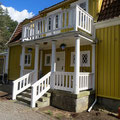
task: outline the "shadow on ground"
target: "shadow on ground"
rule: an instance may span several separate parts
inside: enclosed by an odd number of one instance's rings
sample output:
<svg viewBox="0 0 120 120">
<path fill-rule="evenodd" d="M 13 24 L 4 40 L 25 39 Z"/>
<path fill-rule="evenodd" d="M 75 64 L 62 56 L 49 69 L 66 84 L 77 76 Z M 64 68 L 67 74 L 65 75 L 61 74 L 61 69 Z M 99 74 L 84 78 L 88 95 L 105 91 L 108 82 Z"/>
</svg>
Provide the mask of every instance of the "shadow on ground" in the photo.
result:
<svg viewBox="0 0 120 120">
<path fill-rule="evenodd" d="M 12 85 L 8 85 L 0 84 L 0 100 L 10 100 L 11 99 L 12 91 Z"/>
</svg>

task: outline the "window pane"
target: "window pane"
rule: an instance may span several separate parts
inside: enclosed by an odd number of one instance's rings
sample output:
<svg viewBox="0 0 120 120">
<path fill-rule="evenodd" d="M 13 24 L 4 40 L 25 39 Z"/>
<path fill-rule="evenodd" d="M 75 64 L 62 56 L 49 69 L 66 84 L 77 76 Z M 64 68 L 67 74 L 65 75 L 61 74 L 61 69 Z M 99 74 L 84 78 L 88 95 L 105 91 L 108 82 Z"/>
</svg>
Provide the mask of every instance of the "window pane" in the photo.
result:
<svg viewBox="0 0 120 120">
<path fill-rule="evenodd" d="M 46 64 L 50 64 L 50 56 L 47 56 Z"/>
<path fill-rule="evenodd" d="M 30 63 L 31 58 L 29 54 L 28 56 L 28 64 L 30 64 Z"/>
<path fill-rule="evenodd" d="M 56 28 L 60 27 L 58 25 L 59 21 L 59 17 L 60 16 L 56 15 Z"/>
<path fill-rule="evenodd" d="M 49 18 L 49 24 L 48 29 L 51 30 L 51 18 Z"/>
<path fill-rule="evenodd" d="M 80 4 L 80 7 L 86 11 L 86 2 L 84 2 Z"/>
</svg>

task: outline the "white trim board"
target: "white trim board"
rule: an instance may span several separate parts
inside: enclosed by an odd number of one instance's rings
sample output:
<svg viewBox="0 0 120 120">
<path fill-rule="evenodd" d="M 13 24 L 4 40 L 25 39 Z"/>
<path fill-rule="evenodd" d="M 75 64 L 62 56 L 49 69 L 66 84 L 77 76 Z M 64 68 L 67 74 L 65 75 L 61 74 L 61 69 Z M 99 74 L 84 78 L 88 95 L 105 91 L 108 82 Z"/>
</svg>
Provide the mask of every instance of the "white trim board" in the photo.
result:
<svg viewBox="0 0 120 120">
<path fill-rule="evenodd" d="M 120 17 L 116 17 L 116 18 L 111 19 L 99 22 L 95 23 L 95 28 L 98 29 L 107 27 L 111 26 L 120 25 Z"/>
</svg>

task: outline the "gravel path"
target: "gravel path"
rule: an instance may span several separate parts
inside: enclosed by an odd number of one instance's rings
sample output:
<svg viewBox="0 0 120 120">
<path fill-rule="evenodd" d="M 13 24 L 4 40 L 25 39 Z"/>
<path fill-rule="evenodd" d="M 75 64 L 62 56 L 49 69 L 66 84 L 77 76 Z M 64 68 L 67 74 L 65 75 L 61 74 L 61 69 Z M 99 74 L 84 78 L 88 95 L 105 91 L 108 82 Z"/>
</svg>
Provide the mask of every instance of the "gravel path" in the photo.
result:
<svg viewBox="0 0 120 120">
<path fill-rule="evenodd" d="M 48 116 L 45 114 L 39 112 L 39 113 L 33 109 L 29 107 L 26 105 L 20 104 L 19 102 L 15 102 L 11 100 L 0 100 L 0 120 L 53 120 L 55 119 Z"/>
</svg>

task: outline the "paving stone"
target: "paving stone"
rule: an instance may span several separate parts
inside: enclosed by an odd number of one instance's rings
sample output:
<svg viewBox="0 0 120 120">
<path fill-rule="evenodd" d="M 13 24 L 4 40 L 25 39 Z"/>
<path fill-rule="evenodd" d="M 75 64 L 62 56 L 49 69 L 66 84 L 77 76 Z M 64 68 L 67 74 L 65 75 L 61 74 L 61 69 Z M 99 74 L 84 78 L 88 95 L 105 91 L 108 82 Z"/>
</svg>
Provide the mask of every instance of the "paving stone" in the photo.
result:
<svg viewBox="0 0 120 120">
<path fill-rule="evenodd" d="M 50 117 L 45 114 L 39 112 L 39 113 L 33 109 L 26 105 L 22 104 L 21 104 L 18 102 L 10 100 L 6 100 L 4 101 L 0 101 L 0 120 L 54 120 L 54 118 Z"/>
</svg>

